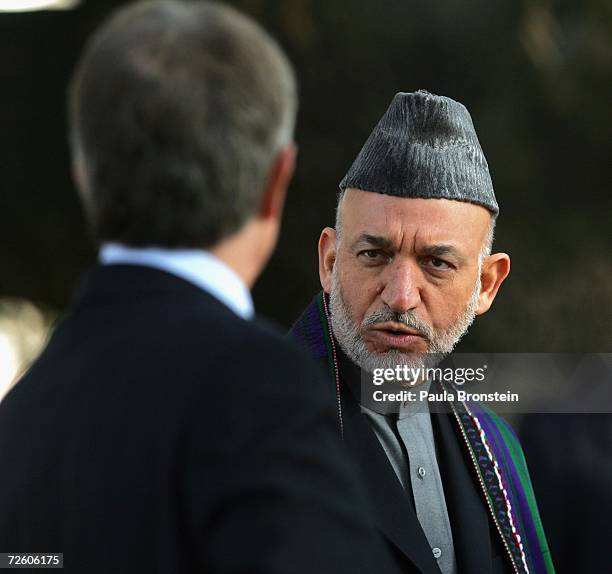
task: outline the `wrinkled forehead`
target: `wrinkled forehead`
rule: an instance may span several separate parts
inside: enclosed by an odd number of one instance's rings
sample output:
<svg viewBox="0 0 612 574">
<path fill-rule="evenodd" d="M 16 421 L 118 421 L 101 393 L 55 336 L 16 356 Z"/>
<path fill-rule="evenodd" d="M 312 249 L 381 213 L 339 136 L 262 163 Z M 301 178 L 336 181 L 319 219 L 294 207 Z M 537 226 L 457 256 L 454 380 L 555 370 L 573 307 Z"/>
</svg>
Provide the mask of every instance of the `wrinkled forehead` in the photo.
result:
<svg viewBox="0 0 612 574">
<path fill-rule="evenodd" d="M 395 244 L 399 245 L 420 243 L 451 243 L 463 248 L 467 252 L 474 250 L 479 252 L 486 238 L 491 220 L 491 213 L 482 206 L 466 202 L 440 199 L 404 198 L 348 188 L 339 207 L 342 225 L 342 239 L 350 241 L 364 234 L 385 237 Z"/>
</svg>

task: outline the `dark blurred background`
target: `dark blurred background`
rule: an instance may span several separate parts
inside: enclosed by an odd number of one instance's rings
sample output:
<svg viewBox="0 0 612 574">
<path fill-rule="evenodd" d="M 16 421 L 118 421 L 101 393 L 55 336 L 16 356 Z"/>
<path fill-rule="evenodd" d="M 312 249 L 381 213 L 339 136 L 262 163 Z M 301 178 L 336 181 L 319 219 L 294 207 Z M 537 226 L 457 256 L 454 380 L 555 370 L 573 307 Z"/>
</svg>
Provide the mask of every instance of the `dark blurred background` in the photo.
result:
<svg viewBox="0 0 612 574">
<path fill-rule="evenodd" d="M 257 19 L 280 41 L 292 59 L 300 81 L 301 101 L 297 138 L 300 149 L 298 168 L 289 196 L 279 249 L 253 292 L 258 310 L 287 328 L 319 289 L 316 244 L 322 226 L 333 225 L 337 184 L 396 92 L 426 89 L 462 101 L 471 112 L 491 170 L 501 211 L 495 248 L 512 254 L 512 271 L 491 311 L 478 319 L 461 346 L 464 351 L 495 352 L 612 352 L 612 297 L 612 1 L 604 0 L 238 0 L 230 2 Z M 19 370 L 20 361 L 33 357 L 44 341 L 45 324 L 65 309 L 82 271 L 95 260 L 95 248 L 87 234 L 71 177 L 66 135 L 66 84 L 87 36 L 120 1 L 84 0 L 76 10 L 0 15 L 0 320 L 0 395 Z M 534 416 L 523 425 L 523 436 L 558 572 L 611 572 L 606 543 L 611 533 L 604 516 L 612 510 L 612 418 L 608 416 Z"/>
<path fill-rule="evenodd" d="M 337 184 L 396 92 L 422 88 L 460 100 L 469 108 L 488 159 L 501 208 L 495 248 L 511 253 L 514 268 L 490 313 L 478 319 L 462 349 L 498 351 L 609 351 L 612 301 L 611 217 L 612 149 L 612 3 L 608 0 L 439 0 L 241 0 L 230 2 L 259 20 L 284 46 L 296 67 L 302 92 L 297 137 L 300 149 L 298 169 L 290 193 L 279 249 L 254 290 L 257 309 L 288 327 L 318 289 L 316 244 L 321 227 L 333 224 Z M 60 313 L 66 306 L 80 274 L 95 258 L 95 248 L 87 234 L 71 178 L 65 130 L 65 97 L 67 81 L 87 36 L 119 2 L 85 0 L 76 10 L 0 14 L 0 124 L 1 128 L 0 239 L 0 297 L 23 297 Z"/>
</svg>

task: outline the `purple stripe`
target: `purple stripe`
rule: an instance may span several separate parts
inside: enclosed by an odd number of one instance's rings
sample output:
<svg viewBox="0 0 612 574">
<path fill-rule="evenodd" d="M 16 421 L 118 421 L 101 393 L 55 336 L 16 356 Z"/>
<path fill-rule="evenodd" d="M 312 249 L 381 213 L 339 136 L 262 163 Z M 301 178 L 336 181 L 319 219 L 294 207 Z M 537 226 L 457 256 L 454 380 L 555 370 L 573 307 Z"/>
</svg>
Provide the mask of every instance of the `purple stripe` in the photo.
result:
<svg viewBox="0 0 612 574">
<path fill-rule="evenodd" d="M 319 359 L 327 357 L 327 350 L 317 302 L 316 298 L 306 309 L 294 325 L 290 331 L 290 335 L 295 339 L 303 343 L 314 357 Z"/>
<path fill-rule="evenodd" d="M 319 310 L 316 299 L 311 304 L 307 310 L 307 326 L 313 353 L 316 353 L 317 358 L 327 357 L 327 348 L 320 317 Z"/>
<path fill-rule="evenodd" d="M 518 473 L 511 454 L 496 424 L 488 414 L 480 411 L 477 415 L 479 421 L 488 437 L 490 445 L 497 460 L 503 462 L 502 470 L 510 473 L 510 480 L 506 477 L 505 483 L 510 487 L 509 496 L 512 507 L 519 511 L 514 513 L 521 522 L 526 540 L 522 540 L 525 552 L 535 564 L 536 574 L 540 572 L 546 574 L 546 570 L 535 525 L 533 519 L 531 509 L 525 494 L 521 478 Z"/>
</svg>

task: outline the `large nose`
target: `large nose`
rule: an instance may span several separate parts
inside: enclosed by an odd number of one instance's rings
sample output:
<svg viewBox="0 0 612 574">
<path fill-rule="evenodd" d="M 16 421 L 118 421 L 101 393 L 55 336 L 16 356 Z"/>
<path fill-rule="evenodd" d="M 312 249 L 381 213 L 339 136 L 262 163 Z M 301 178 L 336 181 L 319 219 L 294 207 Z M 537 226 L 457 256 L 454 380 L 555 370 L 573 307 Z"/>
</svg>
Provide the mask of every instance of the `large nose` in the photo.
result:
<svg viewBox="0 0 612 574">
<path fill-rule="evenodd" d="M 421 301 L 419 282 L 420 270 L 415 267 L 415 263 L 407 261 L 405 262 L 395 262 L 387 268 L 383 279 L 385 283 L 381 295 L 382 301 L 393 311 L 397 313 L 402 313 L 416 309 Z"/>
</svg>

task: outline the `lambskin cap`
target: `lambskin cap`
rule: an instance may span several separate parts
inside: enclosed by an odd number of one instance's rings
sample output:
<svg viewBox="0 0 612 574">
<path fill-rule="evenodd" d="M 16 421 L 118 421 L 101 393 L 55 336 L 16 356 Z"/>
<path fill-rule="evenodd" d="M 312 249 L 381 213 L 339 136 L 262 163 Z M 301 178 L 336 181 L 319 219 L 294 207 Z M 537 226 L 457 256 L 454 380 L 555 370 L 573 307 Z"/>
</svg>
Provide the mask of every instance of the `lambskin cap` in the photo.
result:
<svg viewBox="0 0 612 574">
<path fill-rule="evenodd" d="M 468 202 L 483 206 L 495 215 L 499 212 L 487 163 L 477 137 L 470 114 L 462 104 L 446 97 L 434 95 L 425 90 L 411 93 L 398 93 L 362 148 L 340 185 L 340 189 L 352 188 L 394 196 L 410 198 L 440 198 Z"/>
</svg>

